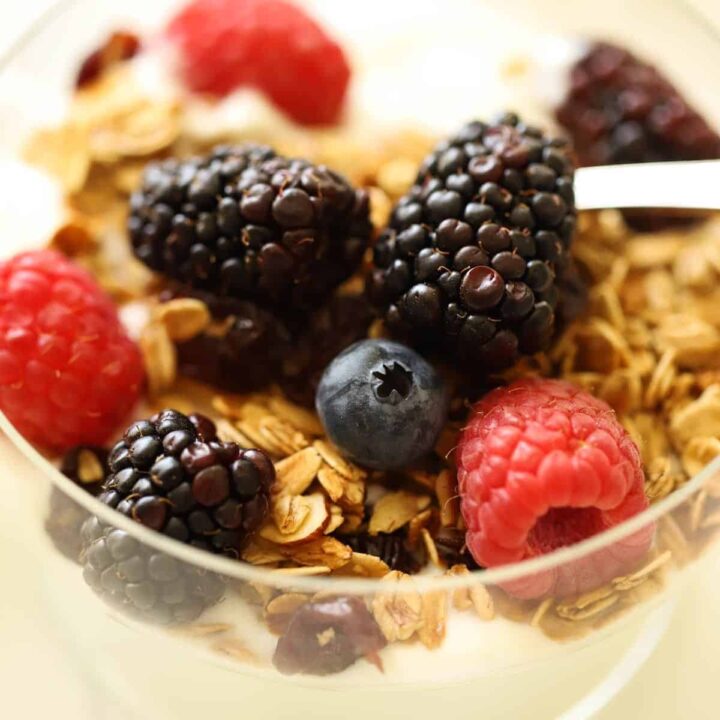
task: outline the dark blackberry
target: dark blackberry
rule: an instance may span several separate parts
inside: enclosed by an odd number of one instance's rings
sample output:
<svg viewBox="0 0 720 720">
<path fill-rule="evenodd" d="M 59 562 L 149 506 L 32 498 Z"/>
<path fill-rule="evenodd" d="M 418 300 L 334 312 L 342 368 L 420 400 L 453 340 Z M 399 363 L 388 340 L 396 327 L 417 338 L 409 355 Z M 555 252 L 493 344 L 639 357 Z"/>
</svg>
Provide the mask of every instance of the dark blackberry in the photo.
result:
<svg viewBox="0 0 720 720">
<path fill-rule="evenodd" d="M 380 236 L 374 254 L 374 269 L 368 281 L 369 298 L 383 310 L 386 324 L 395 335 L 427 351 L 438 351 L 464 365 L 493 372 L 511 366 L 521 354 L 531 354 L 547 348 L 553 335 L 559 294 L 556 276 L 569 262 L 569 248 L 574 234 L 576 217 L 572 187 L 574 169 L 571 151 L 564 141 L 545 137 L 539 130 L 522 124 L 515 115 L 506 115 L 493 125 L 473 121 L 440 145 L 424 160 L 412 189 L 395 206 L 388 229 Z"/>
<path fill-rule="evenodd" d="M 283 674 L 300 674 L 327 675 L 341 672 L 356 662 L 360 657 L 364 657 L 381 667 L 378 652 L 386 646 L 387 642 L 380 628 L 362 598 L 342 596 L 319 598 L 300 606 L 293 615 L 283 636 L 279 639 L 273 658 L 274 665 Z"/>
<path fill-rule="evenodd" d="M 89 516 L 88 512 L 80 505 L 56 487 L 52 487 L 44 528 L 56 548 L 66 557 L 74 562 L 79 562 L 82 543 L 80 530 L 83 523 Z M 61 462 L 60 468 L 61 472 L 91 495 L 96 496 L 101 490 L 103 482 L 109 472 L 107 461 L 109 453 L 106 449 L 94 446 L 78 446 L 67 453 Z"/>
<path fill-rule="evenodd" d="M 373 318 L 372 309 L 363 295 L 340 294 L 334 296 L 322 307 L 309 316 L 306 321 L 295 325 L 292 332 L 293 340 L 292 351 L 285 353 L 280 376 L 277 380 L 285 394 L 296 403 L 310 407 L 314 406 L 316 391 L 324 370 L 335 357 L 355 342 L 366 337 L 369 326 Z"/>
<path fill-rule="evenodd" d="M 720 157 L 720 136 L 660 72 L 625 49 L 609 43 L 599 42 L 591 45 L 581 59 L 573 66 L 568 94 L 556 111 L 557 119 L 572 136 L 580 164 L 587 166 L 639 162 L 714 159 Z M 672 223 L 673 216 L 656 211 L 632 211 L 623 213 L 630 224 L 640 230 L 656 229 Z"/>
<path fill-rule="evenodd" d="M 88 584 L 105 602 L 136 619 L 166 625 L 194 621 L 205 609 L 220 601 L 224 591 L 224 582 L 219 576 L 183 562 L 143 544 L 124 531 L 105 524 L 93 515 L 82 525 L 84 578 Z"/>
<path fill-rule="evenodd" d="M 343 537 L 343 541 L 356 552 L 372 555 L 378 557 L 393 570 L 397 570 L 410 574 L 416 574 L 421 568 L 421 562 L 411 551 L 407 545 L 404 531 L 397 531 L 393 533 L 379 533 L 373 536 L 366 533 Z"/>
<path fill-rule="evenodd" d="M 135 422 L 111 451 L 109 461 L 111 473 L 105 482 L 99 499 L 116 510 L 150 528 L 178 540 L 212 552 L 237 557 L 246 539 L 260 526 L 268 513 L 270 488 L 274 480 L 274 467 L 269 458 L 259 450 L 244 450 L 234 443 L 218 441 L 213 422 L 199 415 L 186 416 L 174 410 L 165 410 L 149 419 Z"/>
<path fill-rule="evenodd" d="M 292 353 L 292 338 L 287 323 L 271 312 L 263 309 L 256 303 L 229 298 L 213 298 L 206 293 L 195 292 L 191 294 L 205 301 L 212 313 L 214 322 L 210 328 L 192 339 L 176 344 L 179 371 L 182 375 L 211 384 L 226 391 L 241 393 L 259 389 L 277 380 L 284 362 Z"/>
<path fill-rule="evenodd" d="M 152 164 L 145 171 L 141 188 L 132 195 L 128 229 L 136 256 L 152 269 L 192 287 L 207 290 L 219 296 L 261 301 L 264 306 L 272 305 L 282 313 L 297 312 L 318 305 L 359 266 L 371 233 L 367 192 L 355 189 L 343 178 L 324 166 L 316 166 L 304 160 L 283 158 L 264 146 L 247 145 L 238 147 L 217 147 L 207 156 L 185 160 L 167 160 Z"/>
</svg>

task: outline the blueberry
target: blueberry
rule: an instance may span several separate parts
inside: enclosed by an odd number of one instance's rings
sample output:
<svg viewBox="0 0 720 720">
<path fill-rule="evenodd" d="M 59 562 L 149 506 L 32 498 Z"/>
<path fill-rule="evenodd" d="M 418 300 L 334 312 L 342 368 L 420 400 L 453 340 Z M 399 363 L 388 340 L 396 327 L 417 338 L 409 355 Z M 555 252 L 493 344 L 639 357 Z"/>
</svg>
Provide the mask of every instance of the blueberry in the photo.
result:
<svg viewBox="0 0 720 720">
<path fill-rule="evenodd" d="M 316 394 L 316 407 L 329 438 L 349 457 L 361 465 L 377 469 L 386 469 L 404 466 L 420 458 L 432 449 L 446 420 L 448 409 L 448 393 L 441 377 L 429 363 L 408 347 L 388 340 L 366 340 L 355 343 L 336 357 L 323 374 Z"/>
</svg>

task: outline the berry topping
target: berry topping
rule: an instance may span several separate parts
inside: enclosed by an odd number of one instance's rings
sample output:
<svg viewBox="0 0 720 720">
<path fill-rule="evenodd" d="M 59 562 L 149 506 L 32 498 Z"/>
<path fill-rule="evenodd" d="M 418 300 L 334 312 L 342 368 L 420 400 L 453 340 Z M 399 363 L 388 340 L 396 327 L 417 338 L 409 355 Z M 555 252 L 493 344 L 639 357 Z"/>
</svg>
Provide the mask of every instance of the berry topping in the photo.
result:
<svg viewBox="0 0 720 720">
<path fill-rule="evenodd" d="M 343 178 L 324 166 L 317 166 L 305 161 L 277 156 L 270 148 L 252 145 L 237 147 L 218 147 L 207 156 L 186 160 L 165 160 L 148 166 L 141 187 L 132 197 L 128 228 L 136 256 L 152 269 L 192 287 L 223 297 L 257 300 L 283 314 L 298 313 L 325 300 L 333 289 L 357 269 L 368 244 L 371 230 L 367 192 L 355 189 Z"/>
<path fill-rule="evenodd" d="M 293 615 L 285 633 L 279 640 L 272 660 L 277 669 L 284 674 L 294 674 L 299 673 L 325 675 L 341 672 L 363 657 L 381 667 L 377 653 L 387 645 L 385 637 L 361 598 L 340 596 L 318 599 L 301 606 Z"/>
<path fill-rule="evenodd" d="M 720 157 L 720 136 L 659 71 L 621 47 L 604 42 L 593 44 L 572 69 L 568 94 L 556 111 L 557 120 L 570 132 L 582 166 L 661 161 L 715 159 Z M 639 230 L 653 230 L 688 219 L 652 211 L 624 211 L 626 221 Z"/>
<path fill-rule="evenodd" d="M 639 451 L 608 405 L 571 384 L 559 380 L 525 379 L 490 393 L 474 406 L 457 448 L 458 480 L 469 549 L 480 566 L 491 567 L 535 557 L 585 539 L 614 526 L 648 508 Z M 639 560 L 650 546 L 654 527 L 649 526 L 600 552 L 506 584 L 505 589 L 520 597 L 531 598 L 548 594 L 565 595 L 583 592 L 605 582 Z"/>
<path fill-rule="evenodd" d="M 304 10 L 284 0 L 192 0 L 169 24 L 167 33 L 180 49 L 180 70 L 185 82 L 194 91 L 223 96 L 240 87 L 253 87 L 259 90 L 295 121 L 304 124 L 330 124 L 339 121 L 350 78 L 350 66 L 341 48 Z"/>
<path fill-rule="evenodd" d="M 182 375 L 202 381 L 232 392 L 245 392 L 266 386 L 279 376 L 284 360 L 292 355 L 293 341 L 286 323 L 277 315 L 261 308 L 257 303 L 229 298 L 214 298 L 207 293 L 194 291 L 193 295 L 205 301 L 215 322 L 205 331 L 187 340 L 177 343 L 178 367 Z"/>
<path fill-rule="evenodd" d="M 417 460 L 431 451 L 446 420 L 448 409 L 448 392 L 441 378 L 430 364 L 410 349 L 398 343 L 384 340 L 365 340 L 350 346 L 331 363 L 321 378 L 316 398 L 316 407 L 329 438 L 349 457 L 362 465 L 378 469 L 396 468 Z"/>
<path fill-rule="evenodd" d="M 86 519 L 82 527 L 84 578 L 88 585 L 109 605 L 136 619 L 163 625 L 192 622 L 207 608 L 215 604 L 223 597 L 225 584 L 219 576 L 204 569 L 190 565 L 143 544 L 124 531 L 104 524 L 95 516 Z"/>
<path fill-rule="evenodd" d="M 148 420 L 138 421 L 128 428 L 122 440 L 113 447 L 109 459 L 110 473 L 103 485 L 100 500 L 145 526 L 176 539 L 213 552 L 237 557 L 245 541 L 262 523 L 268 512 L 270 491 L 275 475 L 273 464 L 263 452 L 254 449 L 244 450 L 234 443 L 219 441 L 211 420 L 199 415 L 186 416 L 174 410 L 165 410 Z"/>
<path fill-rule="evenodd" d="M 423 350 L 441 353 L 462 364 L 487 371 L 501 370 L 513 364 L 520 354 L 531 354 L 547 348 L 556 329 L 556 314 L 566 276 L 573 271 L 568 251 L 576 227 L 572 187 L 573 165 L 570 150 L 562 140 L 546 138 L 539 130 L 523 124 L 510 114 L 493 126 L 473 121 L 425 158 L 412 189 L 396 205 L 388 227 L 375 246 L 373 271 L 368 281 L 369 298 L 383 311 L 386 324 L 394 334 Z M 578 314 L 570 307 L 562 311 L 569 316 Z"/>
<path fill-rule="evenodd" d="M 82 545 L 81 540 L 81 529 L 83 522 L 90 516 L 86 510 L 57 487 L 52 487 L 44 528 L 54 545 L 65 557 L 74 562 L 79 562 Z M 60 465 L 60 471 L 76 484 L 95 497 L 101 491 L 103 482 L 109 471 L 107 463 L 108 451 L 104 448 L 89 446 L 79 446 L 69 451 L 63 458 Z"/>
<path fill-rule="evenodd" d="M 137 400 L 142 385 L 144 372 L 139 349 L 126 334 L 118 318 L 115 305 L 86 272 L 55 252 L 39 251 L 21 254 L 0 264 L 0 408 L 27 439 L 44 447 L 61 450 L 80 444 L 101 444 L 124 419 Z"/>
<path fill-rule="evenodd" d="M 127 31 L 114 31 L 102 45 L 94 51 L 84 60 L 79 69 L 76 78 L 76 88 L 82 88 L 88 86 L 100 78 L 108 70 L 118 64 L 134 57 L 141 50 L 141 41 L 136 35 Z"/>
</svg>

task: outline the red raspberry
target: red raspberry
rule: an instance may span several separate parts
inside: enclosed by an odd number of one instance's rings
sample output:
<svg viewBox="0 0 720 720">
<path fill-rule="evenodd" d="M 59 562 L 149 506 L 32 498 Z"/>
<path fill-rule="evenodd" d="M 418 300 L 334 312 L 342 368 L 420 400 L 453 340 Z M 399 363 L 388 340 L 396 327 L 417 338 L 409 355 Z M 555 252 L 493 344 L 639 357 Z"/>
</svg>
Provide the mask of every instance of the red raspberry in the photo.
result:
<svg viewBox="0 0 720 720">
<path fill-rule="evenodd" d="M 0 263 L 0 408 L 27 439 L 49 449 L 62 450 L 80 444 L 101 445 L 127 415 L 137 399 L 143 380 L 143 364 L 138 348 L 127 336 L 119 321 L 114 304 L 87 273 L 57 253 L 45 250 L 21 254 Z"/>
<path fill-rule="evenodd" d="M 648 504 L 644 491 L 644 476 L 638 449 L 606 403 L 568 383 L 559 380 L 525 379 L 491 392 L 475 405 L 458 445 L 458 478 L 469 549 L 480 566 L 491 567 L 531 558 L 580 541 L 616 525 L 647 508 Z M 536 598 L 550 593 L 559 596 L 581 593 L 610 579 L 641 558 L 652 542 L 653 524 L 601 550 L 578 560 L 505 584 L 504 589 L 521 598 Z"/>
<path fill-rule="evenodd" d="M 350 77 L 350 68 L 342 49 L 321 27 L 300 8 L 283 0 L 193 0 L 168 25 L 167 32 L 180 48 L 180 70 L 185 82 L 192 90 L 222 96 L 242 86 L 254 87 L 265 93 L 273 102 L 297 122 L 307 124 L 329 124 L 339 120 Z"/>
</svg>

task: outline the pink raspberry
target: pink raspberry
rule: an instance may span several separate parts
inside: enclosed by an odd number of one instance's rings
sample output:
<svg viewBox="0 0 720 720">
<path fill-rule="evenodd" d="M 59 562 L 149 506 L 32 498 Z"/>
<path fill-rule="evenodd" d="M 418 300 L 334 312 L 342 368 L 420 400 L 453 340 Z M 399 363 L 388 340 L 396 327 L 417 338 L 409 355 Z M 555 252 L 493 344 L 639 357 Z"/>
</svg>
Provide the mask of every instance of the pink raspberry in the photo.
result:
<svg viewBox="0 0 720 720">
<path fill-rule="evenodd" d="M 144 375 L 142 359 L 139 350 L 120 324 L 114 304 L 86 272 L 55 252 L 45 250 L 21 254 L 0 263 L 0 408 L 27 439 L 48 449 L 63 450 L 79 444 L 102 444 L 125 418 L 138 398 Z"/>
<path fill-rule="evenodd" d="M 280 108 L 296 121 L 305 124 L 329 124 L 339 121 L 350 77 L 350 67 L 342 49 L 303 9 L 283 0 L 193 0 L 168 24 L 167 33 L 180 49 L 180 70 L 186 84 L 194 91 L 223 96 L 240 87 L 253 87 L 263 92 Z"/>
<path fill-rule="evenodd" d="M 648 504 L 644 491 L 644 476 L 639 451 L 608 405 L 571 384 L 559 380 L 525 379 L 489 393 L 474 406 L 458 447 L 458 479 L 469 550 L 480 566 L 491 567 L 532 558 L 583 540 L 612 527 L 646 509 Z M 580 593 L 604 583 L 641 559 L 653 540 L 653 524 L 601 550 L 578 560 L 505 584 L 504 589 L 521 598 L 535 598 L 550 594 L 561 596 Z"/>
</svg>

